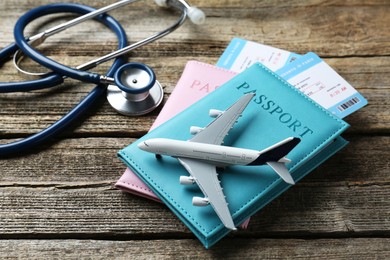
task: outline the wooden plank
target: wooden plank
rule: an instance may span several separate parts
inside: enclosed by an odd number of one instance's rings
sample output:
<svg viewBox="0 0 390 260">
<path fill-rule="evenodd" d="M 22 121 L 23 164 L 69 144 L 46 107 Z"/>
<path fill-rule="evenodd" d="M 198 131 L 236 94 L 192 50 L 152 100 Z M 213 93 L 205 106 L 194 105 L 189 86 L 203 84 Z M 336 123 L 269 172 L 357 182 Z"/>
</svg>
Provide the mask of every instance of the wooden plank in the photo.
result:
<svg viewBox="0 0 390 260">
<path fill-rule="evenodd" d="M 175 33 L 164 38 L 161 42 L 187 39 L 187 51 L 203 42 L 211 40 L 225 43 L 233 37 L 240 36 L 251 40 L 262 41 L 268 44 L 300 53 L 314 51 L 326 56 L 377 55 L 387 55 L 390 50 L 387 44 L 390 34 L 387 30 L 381 30 L 383 24 L 390 24 L 388 13 L 390 9 L 389 3 L 383 0 L 372 3 L 336 1 L 327 2 L 327 1 L 298 1 L 277 4 L 272 1 L 252 1 L 244 3 L 236 1 L 225 1 L 215 8 L 215 1 L 193 1 L 193 4 L 203 8 L 209 17 L 208 24 L 200 28 L 189 25 L 185 26 Z M 169 22 L 166 18 L 167 12 L 161 11 L 151 3 L 149 3 L 150 8 L 142 8 L 142 3 L 120 9 L 122 10 L 111 12 L 125 27 L 132 31 L 133 40 L 143 38 L 157 26 L 163 27 Z M 13 1 L 4 1 L 1 8 L 7 16 L 7 22 L 1 32 L 5 36 L 11 35 L 13 24 L 21 14 L 34 6 L 38 6 L 49 1 L 38 1 L 31 5 L 23 4 Z M 85 38 L 96 40 L 95 38 L 83 37 L 89 30 L 80 29 L 82 33 L 76 38 L 81 41 Z M 13 37 L 6 37 L 0 40 L 1 45 L 5 45 L 7 40 Z M 86 5 L 98 6 L 94 1 L 84 1 Z M 130 11 L 133 19 L 128 19 Z M 172 53 L 164 52 L 171 57 Z M 103 40 L 107 37 L 98 37 Z M 163 51 L 158 54 L 160 58 Z"/>
<path fill-rule="evenodd" d="M 1 218 L 0 238 L 103 238 L 110 239 L 118 237 L 123 237 L 137 239 L 194 237 L 188 229 L 162 204 L 141 198 L 112 189 L 109 185 L 70 185 L 62 185 L 40 186 L 27 185 L 20 187 L 1 187 L 0 192 Z M 389 185 L 356 186 L 352 187 L 330 186 L 307 187 L 302 185 L 298 185 L 285 193 L 251 218 L 249 229 L 230 234 L 235 237 L 294 237 L 349 236 L 353 235 L 360 236 L 370 234 L 378 236 L 388 236 L 390 228 L 389 217 L 390 205 L 388 199 L 390 192 Z"/>
<path fill-rule="evenodd" d="M 299 53 L 314 51 L 323 56 L 373 56 L 388 55 L 389 51 L 387 44 L 390 34 L 387 30 L 381 30 L 381 25 L 389 23 L 390 19 L 387 14 L 390 8 L 389 4 L 375 5 L 344 6 L 342 1 L 333 6 L 321 5 L 305 2 L 298 4 L 284 4 L 278 5 L 272 2 L 268 2 L 268 6 L 256 6 L 264 1 L 252 1 L 238 9 L 234 4 L 230 5 L 226 1 L 222 3 L 223 7 L 215 8 L 206 5 L 201 5 L 209 16 L 208 21 L 204 26 L 196 27 L 188 23 L 177 31 L 153 44 L 138 49 L 130 56 L 151 57 L 156 58 L 178 56 L 188 56 L 217 57 L 229 41 L 234 37 L 242 37 Z M 90 56 L 95 56 L 115 48 L 116 44 L 115 36 L 102 26 L 92 22 L 88 22 L 85 26 L 80 26 L 67 30 L 66 34 L 55 36 L 47 42 L 45 50 L 48 55 L 62 54 L 62 62 L 70 61 L 86 52 Z M 127 11 L 116 11 L 112 13 L 123 25 L 127 30 L 131 30 L 131 41 L 139 40 L 155 32 L 157 26 L 162 28 L 172 22 L 174 16 L 164 12 L 157 12 L 158 8 L 131 8 Z M 0 29 L 0 33 L 5 36 L 0 40 L 0 47 L 9 44 L 12 38 L 13 26 L 20 14 L 33 6 L 22 4 L 18 6 L 13 2 L 7 4 L 5 0 L 0 7 L 4 12 L 6 21 Z M 26 34 L 37 32 L 40 24 L 46 24 L 42 22 L 26 31 Z M 134 19 L 128 19 L 128 12 L 132 13 Z M 94 31 L 89 30 L 92 26 L 96 27 Z M 88 4 L 96 5 L 95 1 Z M 232 20 L 239 21 L 232 24 Z M 176 48 L 171 44 L 178 44 Z M 33 5 L 38 6 L 39 2 Z M 142 19 L 135 19 L 142 16 Z"/>
<path fill-rule="evenodd" d="M 31 153 L 9 158 L 5 160 L 0 160 L 0 170 L 5 174 L 0 175 L 0 185 L 4 186 L 37 184 L 46 185 L 69 185 L 78 183 L 82 185 L 95 185 L 100 183 L 107 185 L 115 181 L 125 169 L 124 165 L 116 156 L 117 152 L 135 140 L 130 138 L 81 138 L 79 139 L 65 139 L 54 143 L 50 146 L 45 146 L 40 150 L 35 150 Z M 318 168 L 301 182 L 305 185 L 330 186 L 350 186 L 376 184 L 390 184 L 388 161 L 383 158 L 390 158 L 390 139 L 387 135 L 380 137 L 351 137 L 349 145 Z"/>
<path fill-rule="evenodd" d="M 94 240 L 1 240 L 0 254 L 6 258 L 50 259 L 65 256 L 69 258 L 120 259 L 175 259 L 179 258 L 194 259 L 218 259 L 222 258 L 237 259 L 288 259 L 292 258 L 317 259 L 388 259 L 390 255 L 389 247 L 390 239 L 386 238 L 362 238 L 340 239 L 317 239 L 313 240 L 291 239 L 226 239 L 207 251 L 196 240 L 147 240 L 114 241 Z"/>
<path fill-rule="evenodd" d="M 31 153 L 22 155 L 19 157 L 8 158 L 7 160 L 0 160 L 0 167 L 2 171 L 8 173 L 0 175 L 1 183 L 29 183 L 50 184 L 73 183 L 96 184 L 103 183 L 106 185 L 116 180 L 125 169 L 125 165 L 117 158 L 116 153 L 121 149 L 130 144 L 135 139 L 125 138 L 81 138 L 79 139 L 68 139 L 55 143 L 51 146 L 45 146 L 40 151 L 35 150 Z"/>
</svg>

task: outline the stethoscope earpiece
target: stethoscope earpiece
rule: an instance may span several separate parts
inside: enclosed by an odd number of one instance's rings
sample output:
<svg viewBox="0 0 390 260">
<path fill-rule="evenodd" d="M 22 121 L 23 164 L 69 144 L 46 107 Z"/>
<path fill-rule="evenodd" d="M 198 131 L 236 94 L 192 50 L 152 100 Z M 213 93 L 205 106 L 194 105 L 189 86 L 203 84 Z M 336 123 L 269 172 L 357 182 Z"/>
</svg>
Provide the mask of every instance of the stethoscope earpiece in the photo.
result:
<svg viewBox="0 0 390 260">
<path fill-rule="evenodd" d="M 187 11 L 188 13 L 188 17 L 190 18 L 191 22 L 197 25 L 200 25 L 204 23 L 206 18 L 206 16 L 204 12 L 198 8 L 196 7 L 189 7 Z"/>
<path fill-rule="evenodd" d="M 107 100 L 114 109 L 120 113 L 129 116 L 134 116 L 146 114 L 158 107 L 162 101 L 163 97 L 163 89 L 160 83 L 156 79 L 155 75 L 152 69 L 145 64 L 132 62 L 121 66 L 114 75 L 115 85 L 110 84 L 107 89 Z"/>
</svg>

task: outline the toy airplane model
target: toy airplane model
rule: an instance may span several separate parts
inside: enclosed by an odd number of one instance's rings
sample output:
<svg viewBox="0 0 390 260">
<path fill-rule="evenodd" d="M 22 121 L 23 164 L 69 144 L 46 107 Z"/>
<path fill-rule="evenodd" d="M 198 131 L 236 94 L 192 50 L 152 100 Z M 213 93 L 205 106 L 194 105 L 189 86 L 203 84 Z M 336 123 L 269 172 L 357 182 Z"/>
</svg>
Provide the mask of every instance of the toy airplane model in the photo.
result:
<svg viewBox="0 0 390 260">
<path fill-rule="evenodd" d="M 162 155 L 168 155 L 177 158 L 191 176 L 180 176 L 180 183 L 185 185 L 196 183 L 206 197 L 204 198 L 194 197 L 192 203 L 196 206 L 204 206 L 210 204 L 214 209 L 216 213 L 226 227 L 232 230 L 236 229 L 226 201 L 219 181 L 217 175 L 217 167 L 223 167 L 231 165 L 259 165 L 268 164 L 286 183 L 293 184 L 295 183 L 284 163 L 292 162 L 283 156 L 287 154 L 300 142 L 299 138 L 290 137 L 276 144 L 261 151 L 224 146 L 222 146 L 223 140 L 248 104 L 253 97 L 255 93 L 250 93 L 245 95 L 225 111 L 210 110 L 210 116 L 217 118 L 204 128 L 196 127 L 191 127 L 190 132 L 195 135 L 192 139 L 185 141 L 159 138 L 147 140 L 138 144 L 139 148 L 148 152 L 155 153 L 158 159 Z"/>
</svg>

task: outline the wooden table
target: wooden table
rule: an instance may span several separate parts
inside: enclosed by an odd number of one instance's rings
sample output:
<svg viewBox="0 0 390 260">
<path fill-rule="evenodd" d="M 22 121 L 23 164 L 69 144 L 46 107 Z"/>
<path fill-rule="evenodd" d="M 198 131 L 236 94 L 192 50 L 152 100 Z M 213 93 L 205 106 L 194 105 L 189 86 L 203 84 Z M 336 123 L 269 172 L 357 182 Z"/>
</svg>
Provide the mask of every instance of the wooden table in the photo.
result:
<svg viewBox="0 0 390 260">
<path fill-rule="evenodd" d="M 215 64 L 232 37 L 240 37 L 302 54 L 311 51 L 316 52 L 369 100 L 369 105 L 344 119 L 352 126 L 343 136 L 350 141 L 349 145 L 253 217 L 248 229 L 231 234 L 207 251 L 194 236 L 164 205 L 118 191 L 112 185 L 126 168 L 116 156 L 116 152 L 146 133 L 157 115 L 158 110 L 146 116 L 130 118 L 118 115 L 103 98 L 85 117 L 54 140 L 31 151 L 13 157 L 0 159 L 0 258 L 167 258 L 291 258 L 349 258 L 361 259 L 390 257 L 390 148 L 390 101 L 390 0 L 304 1 L 284 1 L 280 0 L 248 1 L 193 0 L 193 4 L 202 8 L 208 16 L 207 24 L 199 27 L 187 23 L 175 32 L 159 41 L 138 49 L 129 55 L 129 59 L 147 63 L 153 67 L 165 90 L 165 101 L 173 89 L 187 61 L 194 60 Z M 50 90 L 0 95 L 0 139 L 4 143 L 30 135 L 46 127 L 61 117 L 95 86 L 67 79 L 65 84 Z M 113 34 L 96 22 L 88 22 L 51 38 L 41 49 L 47 55 L 66 64 L 74 66 L 114 50 L 117 44 Z M 125 27 L 132 43 L 165 26 L 175 18 L 171 12 L 159 10 L 150 0 L 146 9 L 143 2 L 111 12 Z M 28 1 L 6 0 L 0 2 L 0 46 L 4 47 L 13 41 L 12 29 L 20 15 L 34 7 L 52 2 L 47 0 Z M 23 80 L 9 62 L 1 67 L 0 82 Z M 38 21 L 27 29 L 27 36 L 53 24 L 53 18 Z M 99 7 L 114 1 L 83 0 L 84 4 Z M 37 69 L 33 62 L 25 61 L 22 66 L 29 69 Z M 56 23 L 69 18 L 58 14 L 54 19 Z M 102 73 L 108 68 L 108 63 L 95 70 Z"/>
</svg>

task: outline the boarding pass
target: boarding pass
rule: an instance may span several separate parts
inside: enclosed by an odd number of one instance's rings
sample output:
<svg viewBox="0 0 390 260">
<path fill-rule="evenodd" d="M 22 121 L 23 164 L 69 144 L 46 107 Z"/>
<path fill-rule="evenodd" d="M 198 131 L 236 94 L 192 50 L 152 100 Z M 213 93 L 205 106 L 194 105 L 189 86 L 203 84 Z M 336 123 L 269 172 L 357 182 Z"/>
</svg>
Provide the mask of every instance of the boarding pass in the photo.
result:
<svg viewBox="0 0 390 260">
<path fill-rule="evenodd" d="M 234 38 L 230 43 L 220 58 L 216 65 L 223 68 L 239 73 L 252 65 L 257 62 L 261 63 L 271 70 L 275 71 L 283 67 L 290 62 L 301 56 L 298 54 L 294 53 L 284 50 L 250 41 L 245 40 L 237 38 Z"/>
<path fill-rule="evenodd" d="M 367 100 L 332 68 L 314 53 L 310 52 L 300 57 L 293 62 L 275 72 L 280 76 L 295 87 L 326 109 L 340 118 L 343 118 L 359 109 L 367 104 Z"/>
<path fill-rule="evenodd" d="M 311 52 L 303 56 L 295 53 L 269 46 L 237 38 L 234 38 L 230 43 L 218 61 L 217 66 L 240 73 L 254 63 L 259 62 L 280 76 L 323 107 L 340 118 L 342 118 L 354 112 L 367 104 L 367 100 L 333 69 L 315 54 Z"/>
</svg>

